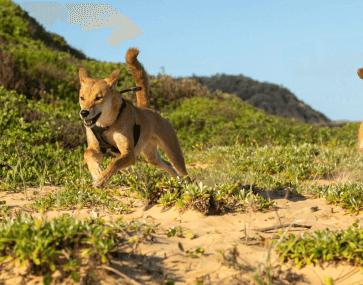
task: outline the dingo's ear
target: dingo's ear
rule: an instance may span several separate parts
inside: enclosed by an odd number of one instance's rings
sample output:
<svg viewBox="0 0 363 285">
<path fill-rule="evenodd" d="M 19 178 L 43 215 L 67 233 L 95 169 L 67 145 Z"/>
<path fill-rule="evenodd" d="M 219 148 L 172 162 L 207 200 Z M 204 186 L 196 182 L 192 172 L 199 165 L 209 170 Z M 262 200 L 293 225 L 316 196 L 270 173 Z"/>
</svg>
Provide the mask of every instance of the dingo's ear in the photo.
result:
<svg viewBox="0 0 363 285">
<path fill-rule="evenodd" d="M 358 75 L 362 80 L 363 78 L 363 68 L 361 68 L 357 70 Z"/>
<path fill-rule="evenodd" d="M 110 86 L 113 87 L 116 83 L 119 76 L 121 72 L 118 68 L 117 70 L 115 70 L 110 74 L 108 78 L 105 79 L 106 83 Z"/>
<path fill-rule="evenodd" d="M 81 68 L 80 67 L 79 74 L 80 82 L 81 84 L 85 83 L 86 79 L 90 78 L 90 77 L 87 71 L 85 70 L 87 69 Z"/>
</svg>

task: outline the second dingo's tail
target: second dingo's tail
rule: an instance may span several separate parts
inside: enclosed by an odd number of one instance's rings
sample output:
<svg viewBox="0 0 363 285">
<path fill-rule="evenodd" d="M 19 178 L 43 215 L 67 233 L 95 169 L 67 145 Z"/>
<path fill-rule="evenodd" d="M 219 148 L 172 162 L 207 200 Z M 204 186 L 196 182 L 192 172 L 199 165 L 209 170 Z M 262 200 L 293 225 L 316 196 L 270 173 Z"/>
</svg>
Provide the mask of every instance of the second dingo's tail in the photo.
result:
<svg viewBox="0 0 363 285">
<path fill-rule="evenodd" d="M 136 86 L 142 88 L 141 90 L 136 92 L 137 102 L 137 106 L 145 108 L 150 108 L 150 105 L 148 97 L 149 87 L 149 83 L 148 76 L 143 66 L 137 59 L 137 55 L 139 54 L 139 50 L 135 48 L 129 48 L 126 55 L 126 62 L 129 69 L 136 83 Z"/>
</svg>

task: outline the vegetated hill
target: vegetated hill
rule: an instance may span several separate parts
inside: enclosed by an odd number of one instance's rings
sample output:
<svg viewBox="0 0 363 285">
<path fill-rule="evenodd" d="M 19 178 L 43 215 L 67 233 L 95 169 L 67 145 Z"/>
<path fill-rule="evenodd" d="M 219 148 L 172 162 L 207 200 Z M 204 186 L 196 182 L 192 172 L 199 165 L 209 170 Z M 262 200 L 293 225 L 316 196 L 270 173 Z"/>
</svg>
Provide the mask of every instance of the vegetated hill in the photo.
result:
<svg viewBox="0 0 363 285">
<path fill-rule="evenodd" d="M 64 38 L 54 33 L 50 33 L 45 30 L 43 26 L 39 23 L 25 11 L 22 10 L 21 7 L 8 0 L 0 0 L 0 35 L 4 38 L 11 41 L 16 36 L 24 36 L 30 39 L 42 41 L 46 46 L 55 50 L 67 52 L 78 59 L 90 59 L 82 52 L 68 45 Z M 15 25 L 19 23 L 19 27 Z"/>
<path fill-rule="evenodd" d="M 127 89 L 135 84 L 130 72 L 125 64 L 100 62 L 93 60 L 86 59 L 83 53 L 71 48 L 60 36 L 46 32 L 41 25 L 18 6 L 8 0 L 0 0 L 0 84 L 8 90 L 15 90 L 18 94 L 23 94 L 29 99 L 37 100 L 43 99 L 48 103 L 61 102 L 67 108 L 79 108 L 78 103 L 79 78 L 78 73 L 80 67 L 85 67 L 93 78 L 105 78 L 115 69 L 121 69 L 120 79 L 117 84 L 118 90 Z M 174 82 L 172 78 L 167 76 L 151 79 L 150 92 L 150 100 L 152 107 L 158 110 L 176 107 L 185 98 L 196 96 L 206 96 L 210 95 L 207 88 L 189 79 L 184 79 L 179 82 Z M 136 97 L 131 93 L 123 95 L 129 99 Z M 119 61 L 124 61 L 124 55 L 120 55 Z"/>
<path fill-rule="evenodd" d="M 231 94 L 235 94 L 243 100 L 257 108 L 260 108 L 264 110 L 269 114 L 287 118 L 293 118 L 304 123 L 325 124 L 332 122 L 325 115 L 313 109 L 296 98 L 297 97 L 286 88 L 274 84 L 257 81 L 242 75 L 235 75 L 217 74 L 210 77 L 202 77 L 193 75 L 191 78 L 197 82 L 208 87 L 210 92 L 214 92 L 217 90 Z"/>
<path fill-rule="evenodd" d="M 105 78 L 115 69 L 121 69 L 121 75 L 117 85 L 117 89 L 127 89 L 135 84 L 129 71 L 125 64 L 99 62 L 85 58 L 84 54 L 70 47 L 60 36 L 46 32 L 42 26 L 18 6 L 8 0 L 0 0 L 0 84 L 9 90 L 14 90 L 30 99 L 37 100 L 42 99 L 49 103 L 57 101 L 67 105 L 67 108 L 78 108 L 78 95 L 79 85 L 78 72 L 80 67 L 85 67 L 93 78 Z M 231 93 L 235 93 L 242 99 L 259 108 L 264 109 L 267 113 L 289 118 L 294 118 L 301 122 L 314 123 L 326 123 L 331 121 L 322 114 L 315 111 L 301 102 L 290 92 L 286 89 L 273 84 L 258 82 L 243 76 L 237 76 L 217 75 L 211 78 L 201 77 L 185 78 L 178 80 L 173 80 L 170 76 L 160 75 L 156 78 L 152 78 L 150 88 L 150 100 L 152 107 L 158 110 L 171 110 L 179 106 L 184 99 L 195 97 L 214 97 L 217 89 Z M 134 94 L 130 93 L 123 96 L 135 99 Z M 123 61 L 124 55 L 120 55 L 120 61 Z"/>
<path fill-rule="evenodd" d="M 233 95 L 218 93 L 210 96 L 196 96 L 181 100 L 179 105 L 161 114 L 171 122 L 177 133 L 180 142 L 183 148 L 193 148 L 197 145 L 209 147 L 219 145 L 225 146 L 237 144 L 268 145 L 294 145 L 306 143 L 329 143 L 335 146 L 340 145 L 352 146 L 356 144 L 356 132 L 360 123 L 350 123 L 341 128 L 325 128 L 271 115 L 250 105 Z M 30 100 L 14 91 L 7 91 L 0 85 L 0 149 L 6 149 L 7 151 L 0 152 L 0 178 L 1 176 L 1 165 L 5 165 L 7 161 L 12 164 L 16 163 L 18 155 L 32 154 L 27 160 L 29 164 L 42 160 L 42 155 L 48 159 L 54 159 L 53 151 L 61 152 L 66 156 L 68 151 L 78 150 L 78 156 L 84 148 L 86 142 L 84 128 L 78 114 L 79 109 L 67 109 L 55 104 L 47 104 L 43 101 Z M 29 168 L 29 175 L 38 175 Z"/>
<path fill-rule="evenodd" d="M 62 37 L 56 34 L 46 32 L 44 28 L 35 19 L 31 17 L 17 5 L 8 0 L 0 0 L 0 84 L 8 88 L 23 94 L 30 99 L 37 99 L 44 98 L 46 93 L 53 95 L 53 97 L 62 97 L 63 93 L 75 92 L 77 89 L 77 82 L 76 77 L 72 74 L 72 64 L 74 65 L 73 70 L 76 71 L 76 65 L 82 65 L 82 61 L 88 59 L 83 52 L 77 50 L 68 45 Z"/>
</svg>

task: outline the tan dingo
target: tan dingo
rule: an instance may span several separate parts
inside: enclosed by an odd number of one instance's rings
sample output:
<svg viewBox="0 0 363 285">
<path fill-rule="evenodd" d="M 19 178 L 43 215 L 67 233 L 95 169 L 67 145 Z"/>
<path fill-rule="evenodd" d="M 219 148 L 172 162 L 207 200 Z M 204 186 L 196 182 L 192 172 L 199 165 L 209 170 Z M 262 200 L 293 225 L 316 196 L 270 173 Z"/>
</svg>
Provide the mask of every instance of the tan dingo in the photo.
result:
<svg viewBox="0 0 363 285">
<path fill-rule="evenodd" d="M 358 147 L 361 152 L 363 152 L 363 122 L 362 122 L 359 129 L 358 140 Z M 361 68 L 357 70 L 358 75 L 362 80 L 363 78 L 363 68 Z"/>
<path fill-rule="evenodd" d="M 137 85 L 142 90 L 136 92 L 137 100 L 137 107 L 129 101 L 122 98 L 120 93 L 116 91 L 115 85 L 120 74 L 120 70 L 115 70 L 105 79 L 92 79 L 84 68 L 80 68 L 79 73 L 81 87 L 79 97 L 81 108 L 80 115 L 84 122 L 86 129 L 88 148 L 83 154 L 93 178 L 95 187 L 103 187 L 117 171 L 134 164 L 136 156 L 141 153 L 149 163 L 166 171 L 174 177 L 179 175 L 185 177 L 189 181 L 181 148 L 174 129 L 168 121 L 160 116 L 155 110 L 150 109 L 148 94 L 149 83 L 147 74 L 143 67 L 137 59 L 139 51 L 131 47 L 126 53 L 126 62 Z M 104 155 L 107 151 L 117 157 L 103 172 L 100 167 Z M 170 159 L 175 168 L 168 162 L 162 159 L 156 147 L 161 147 Z"/>
</svg>

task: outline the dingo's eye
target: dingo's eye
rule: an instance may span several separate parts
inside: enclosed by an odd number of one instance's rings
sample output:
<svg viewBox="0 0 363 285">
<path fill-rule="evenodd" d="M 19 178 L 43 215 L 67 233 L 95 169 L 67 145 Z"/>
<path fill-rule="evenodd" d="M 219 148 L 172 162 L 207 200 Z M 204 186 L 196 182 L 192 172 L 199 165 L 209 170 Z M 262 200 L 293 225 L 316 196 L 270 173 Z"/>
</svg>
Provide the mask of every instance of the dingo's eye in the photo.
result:
<svg viewBox="0 0 363 285">
<path fill-rule="evenodd" d="M 102 99 L 103 98 L 98 96 L 94 99 L 97 101 Z"/>
<path fill-rule="evenodd" d="M 83 102 L 85 100 L 84 97 L 80 97 L 80 98 Z"/>
</svg>

